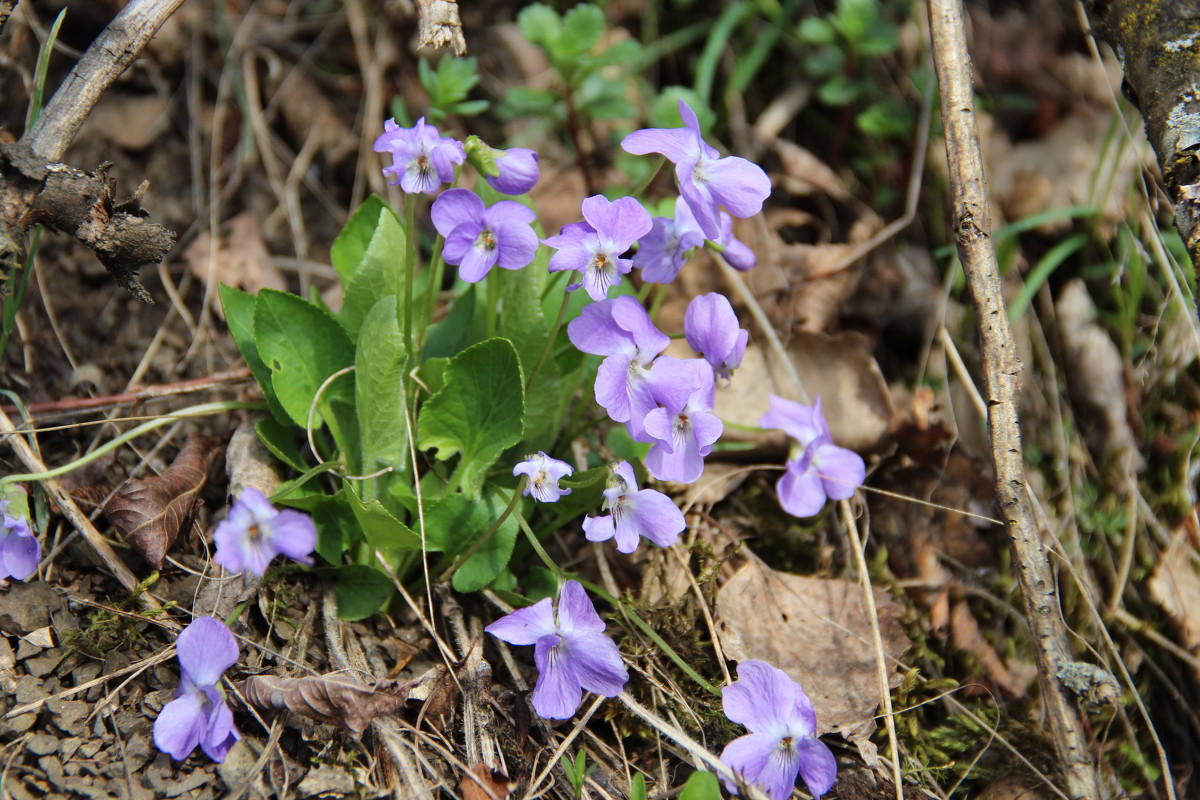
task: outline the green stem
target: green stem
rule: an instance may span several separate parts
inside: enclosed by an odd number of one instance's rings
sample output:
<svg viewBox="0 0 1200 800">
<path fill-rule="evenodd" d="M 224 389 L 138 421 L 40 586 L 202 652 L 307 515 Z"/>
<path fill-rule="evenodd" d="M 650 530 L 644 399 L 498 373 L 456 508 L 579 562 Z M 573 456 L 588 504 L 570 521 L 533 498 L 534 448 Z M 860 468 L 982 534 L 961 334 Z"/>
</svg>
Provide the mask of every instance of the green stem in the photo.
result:
<svg viewBox="0 0 1200 800">
<path fill-rule="evenodd" d="M 538 538 L 522 515 L 517 512 L 516 517 L 518 523 L 533 549 L 541 559 L 548 569 L 561 579 L 563 578 L 564 574 L 562 570 L 550 557 L 541 544 Z"/>
<path fill-rule="evenodd" d="M 610 595 L 600 587 L 592 582 L 576 578 L 580 584 L 618 609 L 631 621 L 682 670 L 699 685 L 706 690 L 717 696 L 721 696 L 721 690 L 705 679 L 697 672 L 647 623 L 631 608 L 629 604 Z"/>
<path fill-rule="evenodd" d="M 660 157 L 657 161 L 655 168 L 651 171 L 641 184 L 631 194 L 632 197 L 640 199 L 649 187 L 661 170 L 666 161 L 666 157 Z"/>
<path fill-rule="evenodd" d="M 493 269 L 493 273 L 484 279 L 486 287 L 486 338 L 495 337 L 497 312 L 500 301 L 501 287 Z"/>
<path fill-rule="evenodd" d="M 407 260 L 405 275 L 404 319 L 404 339 L 406 351 L 410 356 L 414 353 L 412 336 L 413 324 L 413 303 L 415 273 L 417 266 L 417 232 L 415 219 L 417 200 L 415 196 L 405 195 L 404 203 L 405 209 Z"/>
<path fill-rule="evenodd" d="M 454 561 L 439 577 L 439 582 L 444 582 L 452 577 L 455 572 L 491 538 L 501 525 L 514 511 L 519 501 L 527 479 L 523 477 L 502 514 L 493 524 L 490 529 L 469 548 L 457 557 Z"/>
<path fill-rule="evenodd" d="M 142 424 L 118 436 L 102 445 L 95 450 L 67 464 L 39 473 L 11 474 L 0 478 L 0 486 L 14 483 L 52 479 L 72 471 L 94 461 L 122 445 L 147 433 L 182 418 L 202 416 L 240 409 L 265 411 L 268 407 L 265 403 L 257 402 L 222 401 L 194 406 L 179 410 Z"/>
<path fill-rule="evenodd" d="M 564 270 L 552 273 L 550 277 L 542 291 L 539 299 L 543 301 L 549 296 L 551 292 L 557 289 L 559 284 L 570 275 L 571 270 Z M 570 295 L 564 289 L 564 294 Z"/>
<path fill-rule="evenodd" d="M 445 264 L 442 254 L 445 239 L 439 234 L 435 242 L 429 269 L 429 274 L 425 289 L 424 310 L 421 329 L 419 333 L 419 348 L 423 346 L 433 319 L 436 308 L 442 282 Z M 415 358 L 413 363 L 420 363 L 420 358 Z"/>
<path fill-rule="evenodd" d="M 553 349 L 564 320 L 570 300 L 570 295 L 565 292 L 555 321 L 546 342 L 544 349 L 526 381 L 526 394 L 543 368 Z"/>
</svg>

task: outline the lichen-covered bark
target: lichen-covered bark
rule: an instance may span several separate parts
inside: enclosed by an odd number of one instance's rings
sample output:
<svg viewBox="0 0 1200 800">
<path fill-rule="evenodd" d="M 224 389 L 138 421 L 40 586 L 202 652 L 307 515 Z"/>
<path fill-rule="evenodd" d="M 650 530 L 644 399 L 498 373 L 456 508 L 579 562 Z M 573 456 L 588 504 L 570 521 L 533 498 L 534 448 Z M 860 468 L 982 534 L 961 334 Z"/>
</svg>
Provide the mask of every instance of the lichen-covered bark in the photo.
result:
<svg viewBox="0 0 1200 800">
<path fill-rule="evenodd" d="M 1123 63 L 1126 94 L 1140 111 L 1145 121 L 1148 137 L 1155 150 L 1163 177 L 1176 207 L 1176 220 L 1196 270 L 1200 275 L 1200 0 L 1089 0 L 1089 12 L 1099 34 L 1115 48 Z"/>
</svg>

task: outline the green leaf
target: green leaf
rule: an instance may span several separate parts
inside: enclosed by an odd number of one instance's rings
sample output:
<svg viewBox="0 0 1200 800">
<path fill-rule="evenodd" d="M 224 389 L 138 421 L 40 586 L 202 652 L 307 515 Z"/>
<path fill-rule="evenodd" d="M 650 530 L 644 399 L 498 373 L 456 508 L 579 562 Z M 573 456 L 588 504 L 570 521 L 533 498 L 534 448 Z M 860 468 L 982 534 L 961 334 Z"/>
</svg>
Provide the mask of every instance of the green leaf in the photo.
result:
<svg viewBox="0 0 1200 800">
<path fill-rule="evenodd" d="M 518 15 L 517 22 L 520 30 L 524 38 L 532 43 L 543 46 L 547 46 L 561 36 L 562 21 L 556 11 L 546 5 L 540 3 L 536 3 L 525 7 Z"/>
<path fill-rule="evenodd" d="M 562 19 L 562 31 L 552 45 L 557 55 L 568 58 L 577 58 L 587 53 L 600 41 L 605 29 L 605 22 L 603 12 L 598 6 L 587 3 L 576 6 L 567 12 Z"/>
<path fill-rule="evenodd" d="M 721 795 L 719 782 L 715 774 L 705 771 L 697 771 L 690 776 L 679 796 L 679 800 L 721 800 Z"/>
<path fill-rule="evenodd" d="M 262 390 L 273 417 L 280 423 L 288 421 L 289 417 L 277 397 L 271 382 L 271 373 L 261 357 L 254 335 L 254 316 L 257 297 L 229 286 L 221 284 L 219 288 L 219 294 L 228 327 L 245 361 Z"/>
<path fill-rule="evenodd" d="M 419 535 L 395 517 L 377 500 L 364 501 L 350 487 L 345 487 L 338 494 L 350 508 L 361 532 L 369 545 L 374 549 L 382 550 L 385 555 L 421 549 L 421 540 Z"/>
<path fill-rule="evenodd" d="M 443 550 L 450 561 L 468 549 L 490 530 L 507 505 L 504 499 L 491 491 L 484 493 L 482 502 L 469 499 L 463 494 L 456 493 L 448 495 L 427 511 L 425 516 L 428 550 Z M 495 580 L 510 560 L 520 526 L 511 514 L 453 575 L 452 584 L 456 591 L 463 592 L 477 591 Z"/>
<path fill-rule="evenodd" d="M 266 289 L 259 293 L 254 312 L 254 338 L 263 361 L 270 371 L 270 381 L 284 410 L 292 422 L 302 427 L 306 425 L 310 407 L 321 384 L 333 373 L 353 363 L 354 347 L 344 328 L 326 311 L 290 293 Z M 352 394 L 353 377 L 347 376 L 337 381 L 324 392 L 320 408 L 328 423 L 336 424 L 328 410 L 331 400 L 339 395 Z"/>
<path fill-rule="evenodd" d="M 845 75 L 835 75 L 828 80 L 821 84 L 818 90 L 818 96 L 823 103 L 830 106 L 842 106 L 847 105 L 854 101 L 860 94 L 860 86 L 856 81 Z"/>
<path fill-rule="evenodd" d="M 558 99 L 554 92 L 549 90 L 518 86 L 514 86 L 509 89 L 504 98 L 500 110 L 503 116 L 509 119 L 514 119 L 526 116 L 539 116 L 547 114 L 556 103 Z"/>
<path fill-rule="evenodd" d="M 308 468 L 301 451 L 295 440 L 297 430 L 295 426 L 290 424 L 282 424 L 270 417 L 259 421 L 255 425 L 255 430 L 261 442 L 275 457 L 285 464 L 300 472 L 305 472 Z"/>
<path fill-rule="evenodd" d="M 481 99 L 479 100 L 472 100 L 455 103 L 450 107 L 449 111 L 454 114 L 465 117 L 470 117 L 477 116 L 487 111 L 490 106 L 490 102 L 486 100 Z"/>
<path fill-rule="evenodd" d="M 302 508 L 310 513 L 317 529 L 316 552 L 328 563 L 333 566 L 341 565 L 343 555 L 348 545 L 347 531 L 354 530 L 357 526 L 352 512 L 342 497 L 331 497 L 327 495 L 320 495 L 312 498 L 297 498 L 302 501 L 297 505 L 291 498 L 286 502 L 289 506 Z"/>
<path fill-rule="evenodd" d="M 32 519 L 30 514 L 27 491 L 22 486 L 15 484 L 0 485 L 0 501 L 6 501 L 10 504 L 6 508 L 6 513 L 13 517 L 25 517 L 27 521 Z"/>
<path fill-rule="evenodd" d="M 476 287 L 472 286 L 452 302 L 449 313 L 440 321 L 429 328 L 422 353 L 425 360 L 436 358 L 448 358 L 457 354 L 465 347 L 477 305 Z"/>
<path fill-rule="evenodd" d="M 331 250 L 331 262 L 338 274 L 343 287 L 347 286 L 354 272 L 363 261 L 378 227 L 383 212 L 389 210 L 385 201 L 377 195 L 370 195 L 353 214 L 335 240 Z"/>
<path fill-rule="evenodd" d="M 446 385 L 422 406 L 418 425 L 421 449 L 436 448 L 439 460 L 446 460 L 456 453 L 462 455 L 457 470 L 459 483 L 472 498 L 477 498 L 487 469 L 503 451 L 521 441 L 523 430 L 524 402 L 523 378 L 518 357 L 511 343 L 505 339 L 489 339 L 464 351 L 449 362 L 445 372 Z"/>
<path fill-rule="evenodd" d="M 542 310 L 540 297 L 549 273 L 545 271 L 548 255 L 545 248 L 540 248 L 537 260 L 526 269 L 515 271 L 494 270 L 488 280 L 496 279 L 502 282 L 501 303 L 504 313 L 499 316 L 498 334 L 511 342 L 519 357 L 523 375 L 528 379 L 546 347 L 551 327 Z M 523 439 L 537 443 L 551 439 L 559 416 L 561 401 L 561 375 L 554 360 L 548 356 L 526 395 Z"/>
<path fill-rule="evenodd" d="M 799 38 L 806 44 L 818 46 L 833 45 L 837 39 L 837 32 L 829 22 L 822 17 L 805 17 L 801 22 L 798 31 Z"/>
<path fill-rule="evenodd" d="M 631 780 L 631 784 L 629 800 L 647 800 L 647 792 L 644 773 L 639 772 L 635 772 Z"/>
<path fill-rule="evenodd" d="M 356 356 L 355 387 L 363 469 L 370 473 L 387 466 L 400 468 L 408 462 L 408 440 L 405 413 L 404 379 L 406 354 L 397 316 L 396 296 L 388 296 L 379 300 L 367 314 L 360 329 Z"/>
<path fill-rule="evenodd" d="M 378 211 L 371 237 L 348 281 L 343 277 L 345 293 L 340 317 L 352 336 L 356 336 L 363 319 L 379 299 L 389 295 L 404 297 L 407 253 L 406 235 L 400 218 L 389 208 L 383 207 Z"/>
<path fill-rule="evenodd" d="M 338 602 L 338 617 L 344 620 L 355 621 L 371 616 L 391 597 L 394 589 L 391 579 L 379 570 L 364 565 L 346 565 L 338 568 L 336 572 L 336 591 Z"/>
</svg>

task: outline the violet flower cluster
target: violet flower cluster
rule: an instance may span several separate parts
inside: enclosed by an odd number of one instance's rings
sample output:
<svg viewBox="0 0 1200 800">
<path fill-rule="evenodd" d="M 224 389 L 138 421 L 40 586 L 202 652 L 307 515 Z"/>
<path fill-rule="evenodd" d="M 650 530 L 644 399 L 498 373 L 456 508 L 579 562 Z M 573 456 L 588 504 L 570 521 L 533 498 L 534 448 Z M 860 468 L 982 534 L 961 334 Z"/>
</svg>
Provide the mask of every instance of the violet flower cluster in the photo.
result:
<svg viewBox="0 0 1200 800">
<path fill-rule="evenodd" d="M 199 745 L 213 761 L 223 762 L 229 751 L 240 737 L 219 686 L 223 674 L 237 661 L 239 654 L 237 643 L 226 625 L 214 617 L 197 617 L 178 636 L 176 646 L 181 675 L 175 698 L 164 707 L 154 723 L 153 738 L 158 749 L 179 761 L 186 759 Z"/>
<path fill-rule="evenodd" d="M 0 580 L 7 579 L 26 580 L 36 572 L 41 556 L 40 543 L 32 531 L 27 518 L 23 515 L 15 515 L 9 512 L 10 501 L 4 500 L 0 502 L 0 514 L 3 520 L 0 530 Z"/>
<path fill-rule="evenodd" d="M 214 537 L 217 550 L 213 560 L 230 572 L 249 571 L 260 576 L 265 573 L 271 561 L 279 554 L 308 565 L 313 563 L 310 555 L 315 548 L 317 535 L 315 525 L 308 515 L 292 509 L 276 510 L 259 489 L 246 487 L 231 507 L 228 517 L 217 526 Z"/>
</svg>

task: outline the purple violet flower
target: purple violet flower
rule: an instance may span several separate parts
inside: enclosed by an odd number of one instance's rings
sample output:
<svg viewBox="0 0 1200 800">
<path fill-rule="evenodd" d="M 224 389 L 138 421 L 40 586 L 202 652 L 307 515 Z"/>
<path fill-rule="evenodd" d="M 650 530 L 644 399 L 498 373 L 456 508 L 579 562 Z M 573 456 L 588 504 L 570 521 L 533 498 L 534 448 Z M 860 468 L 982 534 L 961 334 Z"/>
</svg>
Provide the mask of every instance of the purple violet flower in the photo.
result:
<svg viewBox="0 0 1200 800">
<path fill-rule="evenodd" d="M 531 455 L 514 467 L 513 475 L 528 475 L 528 483 L 523 493 L 526 496 L 532 495 L 536 501 L 544 503 L 556 502 L 564 495 L 570 494 L 572 490 L 559 488 L 558 482 L 561 478 L 573 474 L 573 468 L 565 462 L 548 456 L 540 450 L 536 455 Z"/>
<path fill-rule="evenodd" d="M 722 254 L 727 263 L 739 271 L 748 271 L 756 267 L 756 255 L 747 245 L 734 237 L 732 229 L 732 218 L 723 211 L 720 215 L 720 235 L 713 241 L 722 248 Z"/>
<path fill-rule="evenodd" d="M 317 535 L 314 523 L 308 515 L 292 509 L 276 510 L 262 492 L 253 487 L 246 487 L 233 505 L 227 518 L 217 525 L 214 536 L 217 551 L 213 560 L 229 571 L 235 573 L 246 570 L 261 576 L 277 554 L 281 554 L 305 564 L 312 564 L 311 554 L 315 548 Z"/>
<path fill-rule="evenodd" d="M 153 738 L 158 749 L 179 761 L 185 760 L 198 744 L 213 761 L 222 762 L 236 741 L 241 738 L 234 725 L 232 713 L 218 687 L 224 672 L 238 660 L 239 652 L 236 641 L 226 625 L 215 617 L 196 617 L 179 635 L 176 646 L 181 675 L 175 699 L 162 708 L 153 726 Z"/>
<path fill-rule="evenodd" d="M 586 516 L 582 526 L 588 541 L 600 542 L 615 538 L 618 552 L 629 554 L 636 550 L 643 536 L 660 547 L 668 547 L 675 543 L 679 533 L 685 529 L 686 523 L 682 513 L 671 499 L 658 491 L 648 489 L 638 490 L 634 470 L 628 462 L 623 461 L 611 468 L 611 475 L 608 487 L 603 492 L 605 498 L 604 507 L 611 510 L 611 514 L 597 517 Z"/>
<path fill-rule="evenodd" d="M 690 346 L 710 364 L 716 375 L 726 381 L 730 381 L 732 370 L 741 364 L 748 341 L 748 332 L 740 328 L 737 316 L 727 298 L 718 292 L 695 297 L 690 303 L 685 313 L 684 324 L 685 337 Z"/>
<path fill-rule="evenodd" d="M 703 474 L 704 460 L 723 431 L 723 422 L 709 411 L 713 409 L 715 382 L 712 369 L 701 359 L 676 359 L 663 356 L 656 364 L 651 381 L 653 398 L 660 405 L 645 416 L 643 424 L 646 436 L 654 441 L 645 459 L 646 468 L 657 479 L 691 484 Z"/>
<path fill-rule="evenodd" d="M 687 204 L 681 199 L 676 204 L 673 218 L 654 217 L 651 231 L 639 241 L 638 249 L 632 259 L 633 265 L 641 270 L 642 280 L 652 283 L 670 283 L 679 273 L 687 259 L 689 251 L 703 244 L 705 238 Z"/>
<path fill-rule="evenodd" d="M 565 225 L 560 234 L 543 240 L 545 244 L 559 251 L 551 257 L 548 267 L 549 272 L 572 270 L 582 273 L 581 281 L 567 286 L 568 291 L 573 291 L 583 286 L 594 301 L 605 299 L 609 287 L 619 284 L 622 276 L 632 270 L 632 261 L 619 256 L 651 230 L 652 222 L 649 214 L 633 197 L 624 197 L 612 202 L 598 194 L 584 200 L 581 207 L 585 222 Z"/>
<path fill-rule="evenodd" d="M 618 696 L 627 681 L 628 675 L 617 647 L 605 634 L 605 626 L 583 588 L 577 581 L 570 580 L 561 587 L 556 608 L 548 597 L 528 607 L 519 609 L 489 625 L 485 630 L 500 639 L 514 645 L 535 645 L 535 661 L 539 674 L 532 698 L 534 710 L 542 717 L 550 719 L 567 719 L 573 715 L 581 702 L 583 689 L 608 697 Z"/>
<path fill-rule="evenodd" d="M 3 516 L 2 532 L 0 530 L 0 580 L 10 578 L 23 581 L 29 578 L 36 572 L 41 556 L 40 543 L 34 534 L 26 517 L 22 515 L 15 516 L 9 512 L 9 501 L 4 500 L 0 502 L 0 512 Z"/>
<path fill-rule="evenodd" d="M 746 727 L 751 732 L 734 740 L 725 747 L 719 758 L 746 783 L 761 786 L 773 800 L 787 800 L 792 794 L 798 774 L 802 777 L 810 793 L 817 798 L 829 791 L 837 779 L 837 762 L 830 749 L 816 737 L 816 716 L 812 703 L 800 685 L 789 678 L 786 673 L 762 661 L 746 660 L 738 664 L 738 680 L 722 691 L 723 709 L 728 719 Z M 732 794 L 738 794 L 736 783 L 726 780 L 726 787 Z"/>
<path fill-rule="evenodd" d="M 809 517 L 818 513 L 827 499 L 848 499 L 863 482 L 866 475 L 865 462 L 856 452 L 834 445 L 818 397 L 813 407 L 770 395 L 771 408 L 759 421 L 762 428 L 783 430 L 796 441 L 784 475 L 777 484 L 777 494 L 784 510 L 796 517 Z"/>
<path fill-rule="evenodd" d="M 507 150 L 495 150 L 494 162 L 499 171 L 499 176 L 489 176 L 485 178 L 488 184 L 501 193 L 509 195 L 521 195 L 530 191 L 537 182 L 540 176 L 537 151 L 526 148 L 511 148 Z"/>
<path fill-rule="evenodd" d="M 505 200 L 486 207 L 482 199 L 467 189 L 456 188 L 444 192 L 433 203 L 431 214 L 435 227 L 445 239 L 443 257 L 447 263 L 459 266 L 460 277 L 467 283 L 475 283 L 483 279 L 494 265 L 511 270 L 520 269 L 533 261 L 538 245 L 538 237 L 531 224 L 537 216 L 533 210 L 515 201 Z"/>
<path fill-rule="evenodd" d="M 441 137 L 436 127 L 426 124 L 422 116 L 413 128 L 401 128 L 391 118 L 385 122 L 384 131 L 374 142 L 373 151 L 392 154 L 393 165 L 383 169 L 384 174 L 394 176 L 393 184 L 399 184 L 404 193 L 413 194 L 423 193 L 435 194 L 443 183 L 451 183 L 454 179 L 455 165 L 461 164 L 466 157 L 462 143 L 448 137 Z"/>
<path fill-rule="evenodd" d="M 771 181 L 760 167 L 745 159 L 733 156 L 721 158 L 719 152 L 702 140 L 697 115 L 684 101 L 679 100 L 679 111 L 685 127 L 672 129 L 641 129 L 626 136 L 621 145 L 627 152 L 639 155 L 658 152 L 676 164 L 676 175 L 680 190 L 706 237 L 715 241 L 721 236 L 718 206 L 723 206 L 734 216 L 745 218 L 758 213 L 771 191 Z"/>
<path fill-rule="evenodd" d="M 579 317 L 568 324 L 568 336 L 573 345 L 582 352 L 606 357 L 598 369 L 595 384 L 595 398 L 614 421 L 630 424 L 631 435 L 640 435 L 642 422 L 647 414 L 656 407 L 648 380 L 653 362 L 670 343 L 670 338 L 658 330 L 641 304 L 634 298 L 625 295 L 609 300 L 603 300 L 584 307 Z"/>
</svg>

